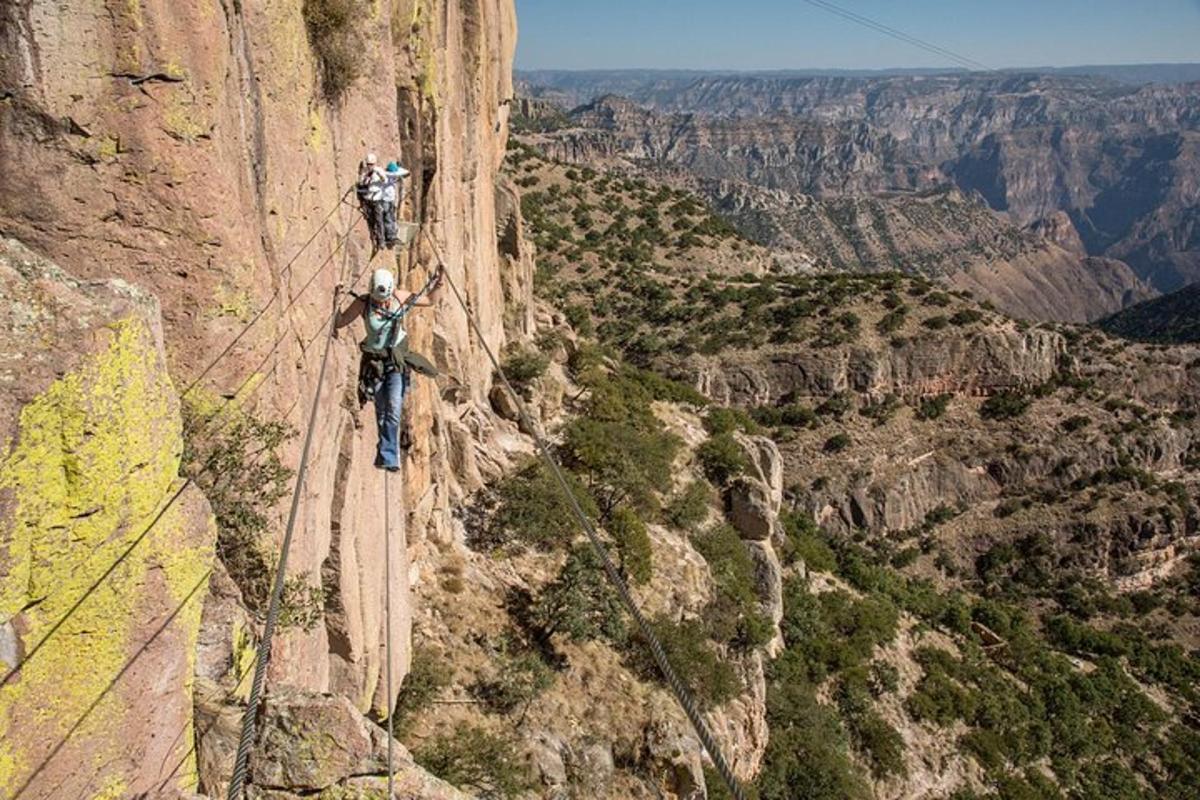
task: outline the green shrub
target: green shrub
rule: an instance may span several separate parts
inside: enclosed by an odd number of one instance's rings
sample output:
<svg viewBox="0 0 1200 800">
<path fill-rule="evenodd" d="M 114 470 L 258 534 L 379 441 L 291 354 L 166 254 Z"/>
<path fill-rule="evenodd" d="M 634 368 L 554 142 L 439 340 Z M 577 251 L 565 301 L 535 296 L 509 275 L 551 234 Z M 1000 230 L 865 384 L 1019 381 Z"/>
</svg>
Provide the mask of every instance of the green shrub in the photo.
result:
<svg viewBox="0 0 1200 800">
<path fill-rule="evenodd" d="M 515 798 L 535 787 L 529 775 L 517 742 L 510 735 L 494 734 L 473 725 L 462 725 L 447 733 L 440 733 L 414 750 L 413 754 L 416 761 L 430 772 L 462 789 L 471 790 L 488 798 Z"/>
<path fill-rule="evenodd" d="M 895 637 L 898 621 L 898 611 L 887 597 L 871 595 L 856 599 L 843 591 L 812 594 L 805 578 L 793 577 L 784 582 L 784 615 L 781 628 L 785 642 L 805 666 L 807 679 L 818 683 L 828 675 L 865 664 L 871 659 L 875 647 L 889 642 Z"/>
<path fill-rule="evenodd" d="M 942 417 L 946 410 L 952 397 L 950 394 L 944 394 L 929 398 L 922 398 L 916 413 L 917 420 L 930 421 Z"/>
<path fill-rule="evenodd" d="M 947 317 L 943 315 L 936 315 L 923 320 L 922 325 L 931 330 L 941 330 L 945 328 L 949 325 L 949 321 Z"/>
<path fill-rule="evenodd" d="M 761 433 L 761 428 L 755 420 L 746 412 L 740 409 L 725 407 L 714 407 L 709 409 L 704 419 L 704 425 L 710 435 L 715 436 L 726 434 L 739 430 L 749 434 Z"/>
<path fill-rule="evenodd" d="M 478 532 L 472 542 L 475 547 L 494 548 L 516 539 L 526 544 L 545 549 L 550 549 L 568 544 L 580 533 L 572 506 L 554 475 L 540 462 L 533 462 L 514 474 L 503 479 L 497 489 L 499 504 L 497 510 L 484 530 Z M 566 477 L 572 492 L 585 514 L 594 519 L 600 515 L 591 496 L 573 475 L 568 473 Z"/>
<path fill-rule="evenodd" d="M 925 675 L 905 702 L 905 707 L 913 717 L 919 721 L 929 721 L 943 727 L 950 725 L 959 720 L 968 720 L 974 715 L 977 704 L 977 699 L 974 693 L 953 679 L 942 669 L 927 666 Z"/>
<path fill-rule="evenodd" d="M 731 792 L 718 771 L 714 767 L 704 764 L 703 771 L 708 800 L 734 800 L 734 796 Z M 753 785 L 743 784 L 741 787 L 746 800 L 761 800 L 757 790 Z"/>
<path fill-rule="evenodd" d="M 581 305 L 572 305 L 565 308 L 564 313 L 568 322 L 575 331 L 580 335 L 586 337 L 590 337 L 594 335 L 594 327 L 592 321 L 591 315 L 587 308 Z"/>
<path fill-rule="evenodd" d="M 820 405 L 816 409 L 816 414 L 823 417 L 830 417 L 840 420 L 853 406 L 853 401 L 849 393 L 843 392 L 839 392 L 829 397 Z"/>
<path fill-rule="evenodd" d="M 508 378 L 513 387 L 519 391 L 524 391 L 537 379 L 544 375 L 549 366 L 550 360 L 546 354 L 533 350 L 528 350 L 515 345 L 507 349 L 502 366 L 504 373 Z"/>
<path fill-rule="evenodd" d="M 281 598 L 277 625 L 280 629 L 297 628 L 305 632 L 311 632 L 323 618 L 325 601 L 325 592 L 323 586 L 311 582 L 310 574 L 306 572 L 286 577 Z"/>
<path fill-rule="evenodd" d="M 611 515 L 606 525 L 606 529 L 615 541 L 620 558 L 620 566 L 622 571 L 634 584 L 647 584 L 653 576 L 652 548 L 646 525 L 634 511 L 624 507 L 618 507 Z"/>
<path fill-rule="evenodd" d="M 319 65 L 322 91 L 327 100 L 333 103 L 338 102 L 344 94 L 364 73 L 367 51 L 361 22 L 370 17 L 370 6 L 365 0 L 304 0 L 302 8 L 308 39 Z"/>
<path fill-rule="evenodd" d="M 704 617 L 710 636 L 719 643 L 730 644 L 742 650 L 751 650 L 768 643 L 773 633 L 773 626 L 760 614 L 756 589 L 756 570 L 754 561 L 736 531 L 729 525 L 721 524 L 693 537 L 692 544 L 707 562 L 714 581 L 714 595 L 705 611 Z"/>
<path fill-rule="evenodd" d="M 1082 415 L 1074 415 L 1063 421 L 1060 426 L 1066 433 L 1073 433 L 1089 426 L 1092 421 L 1089 417 Z"/>
<path fill-rule="evenodd" d="M 760 407 L 753 410 L 752 414 L 755 421 L 762 425 L 777 426 L 784 426 L 794 428 L 805 428 L 813 426 L 817 421 L 817 415 L 814 410 L 804 405 L 795 403 L 772 407 Z"/>
<path fill-rule="evenodd" d="M 873 776 L 877 779 L 883 779 L 895 775 L 905 775 L 907 771 L 904 759 L 905 747 L 903 738 L 895 728 L 873 711 L 854 716 L 850 724 L 851 733 L 858 748 L 865 754 Z"/>
<path fill-rule="evenodd" d="M 836 556 L 825 540 L 816 524 L 808 514 L 802 512 L 782 514 L 781 520 L 787 537 L 781 554 L 785 563 L 791 564 L 801 561 L 811 570 L 818 572 L 833 572 L 837 567 Z"/>
<path fill-rule="evenodd" d="M 722 486 L 727 484 L 732 478 L 744 473 L 749 467 L 749 461 L 743 449 L 730 434 L 724 433 L 710 438 L 699 447 L 696 452 L 706 476 L 715 483 Z"/>
<path fill-rule="evenodd" d="M 626 626 L 620 599 L 608 581 L 601 561 L 589 542 L 581 542 L 571 549 L 559 574 L 541 593 L 531 609 L 530 620 L 539 637 L 546 642 L 556 633 L 562 633 L 574 640 L 581 641 L 602 638 L 615 642 L 623 641 L 626 634 Z"/>
<path fill-rule="evenodd" d="M 896 692 L 899 687 L 899 671 L 895 666 L 888 662 L 877 660 L 870 663 L 869 678 L 869 687 L 873 696 L 879 697 Z"/>
<path fill-rule="evenodd" d="M 871 402 L 859 409 L 860 415 L 874 421 L 876 425 L 882 425 L 892 418 L 901 406 L 901 400 L 895 395 L 889 395 L 878 401 Z"/>
<path fill-rule="evenodd" d="M 720 657 L 708 639 L 704 624 L 698 620 L 676 620 L 666 615 L 658 617 L 651 622 L 651 629 L 662 644 L 668 662 L 683 683 L 695 697 L 702 709 L 707 710 L 733 699 L 743 688 L 732 664 Z M 662 681 L 661 674 L 650 656 L 648 645 L 639 634 L 634 634 L 629 652 L 631 663 L 644 677 Z"/>
<path fill-rule="evenodd" d="M 852 441 L 849 435 L 845 433 L 838 433 L 826 440 L 823 449 L 826 453 L 837 453 L 846 449 L 852 445 Z"/>
<path fill-rule="evenodd" d="M 507 714 L 525 706 L 554 683 L 554 673 L 537 651 L 520 646 L 515 637 L 509 636 L 501 640 L 495 659 L 495 678 L 491 680 L 478 680 L 469 689 L 490 711 L 500 714 Z"/>
<path fill-rule="evenodd" d="M 582 476 L 605 514 L 622 504 L 646 513 L 657 511 L 657 493 L 665 491 L 670 485 L 672 463 L 681 443 L 654 414 L 651 407 L 653 397 L 644 384 L 627 375 L 590 374 L 581 377 L 592 393 L 585 414 L 571 421 L 564 431 L 562 454 L 565 465 Z"/>
<path fill-rule="evenodd" d="M 702 479 L 691 482 L 667 504 L 664 514 L 665 520 L 678 530 L 688 530 L 702 523 L 708 516 L 714 494 L 710 484 Z"/>
<path fill-rule="evenodd" d="M 888 335 L 894 333 L 903 327 L 909 313 L 908 307 L 904 305 L 898 305 L 890 311 L 877 323 L 876 328 L 881 335 Z"/>
<path fill-rule="evenodd" d="M 1020 417 L 1026 412 L 1031 404 L 1031 400 L 1022 392 L 1007 390 L 998 393 L 988 398 L 982 406 L 980 412 L 983 419 L 998 420 L 1005 420 Z"/>
<path fill-rule="evenodd" d="M 453 682 L 454 668 L 429 647 L 423 645 L 419 645 L 414 648 L 410 669 L 401 686 L 394 710 L 396 728 L 400 735 L 409 728 L 419 714 L 431 705 L 440 693 Z"/>
<path fill-rule="evenodd" d="M 950 319 L 951 324 L 958 326 L 964 326 L 976 323 L 983 319 L 983 313 L 975 309 L 962 309 L 955 313 Z"/>
<path fill-rule="evenodd" d="M 788 670 L 793 661 L 786 652 L 773 666 L 767 697 L 768 723 L 771 731 L 758 784 L 761 800 L 864 800 L 873 796 L 864 780 L 858 775 L 849 756 L 847 736 L 835 712 L 818 701 L 812 684 Z"/>
<path fill-rule="evenodd" d="M 622 379 L 636 384 L 645 391 L 649 399 L 686 404 L 701 407 L 708 405 L 707 398 L 690 386 L 664 376 L 650 370 L 624 365 L 621 371 Z"/>
<path fill-rule="evenodd" d="M 184 472 L 193 477 L 208 499 L 217 523 L 217 555 L 240 590 L 247 607 L 256 614 L 265 614 L 270 599 L 275 568 L 275 558 L 266 538 L 273 507 L 287 494 L 293 471 L 283 464 L 280 455 L 282 445 L 295 436 L 295 430 L 286 423 L 260 420 L 238 409 L 226 407 L 222 412 L 204 413 L 195 402 L 184 405 Z M 205 428 L 216 428 L 216 433 L 206 433 Z"/>
</svg>

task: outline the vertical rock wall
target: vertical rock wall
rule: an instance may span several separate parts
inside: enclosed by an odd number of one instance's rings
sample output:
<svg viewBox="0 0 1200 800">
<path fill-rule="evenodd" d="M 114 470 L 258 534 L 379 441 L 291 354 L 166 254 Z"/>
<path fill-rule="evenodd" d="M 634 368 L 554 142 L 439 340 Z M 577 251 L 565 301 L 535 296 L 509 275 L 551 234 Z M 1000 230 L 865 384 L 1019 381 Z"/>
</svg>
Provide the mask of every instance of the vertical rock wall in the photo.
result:
<svg viewBox="0 0 1200 800">
<path fill-rule="evenodd" d="M 167 367 L 178 386 L 185 385 L 267 305 L 267 313 L 203 381 L 207 391 L 232 393 L 247 375 L 255 375 L 252 405 L 263 417 L 283 417 L 302 430 L 314 395 L 335 284 L 344 276 L 388 263 L 386 252 L 368 265 L 368 236 L 353 207 L 337 205 L 365 151 L 401 158 L 413 174 L 401 217 L 420 221 L 427 236 L 395 255 L 402 282 L 414 287 L 424 281 L 440 254 L 493 347 L 502 346 L 506 331 L 529 327 L 531 272 L 510 190 L 496 184 L 506 138 L 516 15 L 511 0 L 351 0 L 362 28 L 363 74 L 336 103 L 325 99 L 301 0 L 170 2 L 166 0 L 84 0 L 78 3 L 15 0 L 0 7 L 0 229 L 85 279 L 115 277 L 142 287 L 161 301 Z M 316 435 L 289 572 L 322 584 L 326 595 L 324 620 L 310 633 L 288 631 L 276 641 L 270 681 L 343 695 L 364 711 L 388 708 L 382 685 L 384 522 L 381 473 L 373 469 L 374 420 L 353 401 L 359 331 L 347 329 L 333 342 L 329 376 L 318 402 Z M 503 430 L 486 403 L 493 371 L 448 288 L 409 323 L 413 346 L 433 356 L 448 374 L 436 382 L 419 378 L 406 404 L 414 443 L 403 474 L 393 485 L 394 670 L 398 681 L 408 661 L 410 580 L 419 578 L 423 549 L 449 540 L 449 506 L 503 462 L 488 443 Z M 161 767 L 148 750 L 139 777 Z M 353 224 L 345 250 L 331 257 L 338 238 Z M 498 247 L 497 228 L 518 233 Z M 299 439 L 286 460 L 296 462 Z"/>
</svg>

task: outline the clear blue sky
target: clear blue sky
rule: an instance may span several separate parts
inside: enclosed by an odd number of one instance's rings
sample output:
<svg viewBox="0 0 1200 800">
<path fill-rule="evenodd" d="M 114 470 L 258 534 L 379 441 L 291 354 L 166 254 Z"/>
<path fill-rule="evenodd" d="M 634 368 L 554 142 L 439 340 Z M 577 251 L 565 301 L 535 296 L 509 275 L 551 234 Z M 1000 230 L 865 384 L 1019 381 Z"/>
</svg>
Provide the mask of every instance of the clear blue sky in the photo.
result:
<svg viewBox="0 0 1200 800">
<path fill-rule="evenodd" d="M 950 61 L 865 28 L 798 0 L 516 0 L 520 33 L 517 61 L 519 69 L 665 68 L 732 69 L 951 67 Z M 831 0 L 839 6 L 994 67 L 1200 61 L 1200 0 Z"/>
</svg>

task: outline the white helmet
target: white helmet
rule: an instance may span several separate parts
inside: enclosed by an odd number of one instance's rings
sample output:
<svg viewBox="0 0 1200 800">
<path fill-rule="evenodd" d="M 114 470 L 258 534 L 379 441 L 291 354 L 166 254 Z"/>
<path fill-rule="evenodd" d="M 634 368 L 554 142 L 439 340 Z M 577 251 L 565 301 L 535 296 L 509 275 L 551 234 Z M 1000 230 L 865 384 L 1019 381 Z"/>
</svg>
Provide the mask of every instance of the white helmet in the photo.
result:
<svg viewBox="0 0 1200 800">
<path fill-rule="evenodd" d="M 375 153 L 368 153 L 366 156 L 365 163 L 370 166 L 373 166 L 377 164 L 377 157 Z"/>
<path fill-rule="evenodd" d="M 393 294 L 395 285 L 393 276 L 390 270 L 383 268 L 374 270 L 371 281 L 371 294 L 373 298 L 379 301 L 384 301 L 389 299 Z"/>
</svg>

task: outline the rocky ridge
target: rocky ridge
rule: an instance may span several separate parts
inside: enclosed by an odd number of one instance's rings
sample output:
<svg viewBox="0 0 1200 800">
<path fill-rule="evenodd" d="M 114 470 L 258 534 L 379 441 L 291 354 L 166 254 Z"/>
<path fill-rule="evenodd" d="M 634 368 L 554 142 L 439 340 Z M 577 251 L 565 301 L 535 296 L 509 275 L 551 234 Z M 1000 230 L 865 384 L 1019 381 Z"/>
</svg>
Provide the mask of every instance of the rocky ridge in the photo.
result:
<svg viewBox="0 0 1200 800">
<path fill-rule="evenodd" d="M 1156 293 L 1121 261 L 1090 257 L 1075 245 L 1078 237 L 1069 218 L 1063 217 L 1024 230 L 988 208 L 978 194 L 965 194 L 951 187 L 938 169 L 928 170 L 920 182 L 881 177 L 877 144 L 866 143 L 860 150 L 866 161 L 852 169 L 843 169 L 849 148 L 838 146 L 832 158 L 814 121 L 790 117 L 714 120 L 694 114 L 666 120 L 621 98 L 605 97 L 572 113 L 573 124 L 526 138 L 553 159 L 644 174 L 694 190 L 754 241 L 827 269 L 869 271 L 896 269 L 941 277 L 957 287 L 972 289 L 1010 314 L 1038 320 L 1089 322 Z M 818 175 L 795 176 L 807 166 L 827 173 L 834 186 Z M 815 193 L 797 194 L 800 185 Z"/>
</svg>

